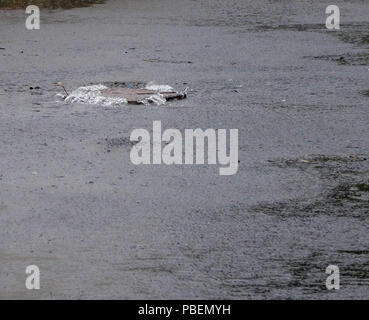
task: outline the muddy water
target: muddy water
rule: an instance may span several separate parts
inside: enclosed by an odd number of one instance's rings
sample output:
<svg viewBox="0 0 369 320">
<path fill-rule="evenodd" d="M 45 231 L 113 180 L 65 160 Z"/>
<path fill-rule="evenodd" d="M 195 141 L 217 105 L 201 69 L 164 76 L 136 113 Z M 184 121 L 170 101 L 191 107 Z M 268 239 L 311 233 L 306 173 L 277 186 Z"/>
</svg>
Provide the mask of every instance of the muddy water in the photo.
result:
<svg viewBox="0 0 369 320">
<path fill-rule="evenodd" d="M 0 262 L 0 298 L 296 298 L 317 299 L 369 297 L 368 208 L 369 173 L 368 56 L 369 6 L 363 1 L 335 1 L 341 10 L 341 31 L 329 32 L 325 29 L 325 6 L 318 1 L 126 1 L 110 0 L 104 4 L 68 10 L 42 10 L 40 31 L 29 31 L 24 28 L 25 13 L 20 10 L 0 10 Z M 240 161 L 238 173 L 233 176 L 219 176 L 217 166 L 133 166 L 129 159 L 131 130 L 138 128 L 151 130 L 153 120 L 161 120 L 164 128 L 238 128 L 240 132 Z M 61 80 L 69 90 L 90 84 L 122 82 L 143 83 L 154 81 L 181 89 L 190 87 L 188 99 L 170 103 L 167 107 L 123 106 L 118 108 L 62 103 L 54 97 L 60 91 L 51 84 Z M 25 267 L 34 263 L 41 268 L 41 290 L 36 292 L 24 289 Z M 339 265 L 341 272 L 341 289 L 334 292 L 325 289 L 325 269 L 330 264 Z"/>
</svg>

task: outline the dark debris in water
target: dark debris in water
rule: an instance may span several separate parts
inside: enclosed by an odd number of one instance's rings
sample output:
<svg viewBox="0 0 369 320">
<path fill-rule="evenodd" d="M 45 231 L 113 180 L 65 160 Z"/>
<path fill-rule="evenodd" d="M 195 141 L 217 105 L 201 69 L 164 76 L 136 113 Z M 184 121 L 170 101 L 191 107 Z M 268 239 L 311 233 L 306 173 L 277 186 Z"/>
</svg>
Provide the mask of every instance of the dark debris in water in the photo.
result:
<svg viewBox="0 0 369 320">
<path fill-rule="evenodd" d="M 365 255 L 369 256 L 369 250 L 339 250 L 339 254 L 340 253 L 355 255 Z"/>
<path fill-rule="evenodd" d="M 347 24 L 341 24 L 340 30 L 327 30 L 323 24 L 290 24 L 258 25 L 251 30 L 257 32 L 280 31 L 291 31 L 328 33 L 330 35 L 337 37 L 342 41 L 356 46 L 362 48 L 369 48 L 369 23 L 349 23 Z M 361 52 L 363 53 L 330 55 L 314 56 L 307 56 L 306 58 L 326 60 L 334 62 L 340 65 L 369 65 L 369 53 L 365 52 Z"/>
<path fill-rule="evenodd" d="M 98 141 L 98 144 L 103 144 L 105 147 L 107 152 L 110 152 L 112 149 L 121 148 L 131 149 L 132 146 L 136 144 L 136 142 L 132 141 L 127 137 L 120 136 L 122 137 L 118 137 L 106 138 L 101 141 Z"/>
<path fill-rule="evenodd" d="M 324 260 L 322 253 L 318 252 L 314 252 L 300 259 L 296 259 L 284 260 L 283 263 L 284 267 L 293 278 L 287 283 L 287 287 L 291 288 L 298 287 L 304 290 L 305 293 L 315 293 L 321 291 L 326 291 L 325 282 L 325 275 L 322 271 L 321 265 Z"/>
<path fill-rule="evenodd" d="M 283 218 L 295 217 L 306 218 L 312 217 L 317 215 L 340 216 L 348 216 L 361 219 L 365 219 L 369 218 L 369 193 L 366 188 L 369 188 L 369 182 L 359 184 L 365 186 L 362 190 L 357 189 L 358 184 L 343 184 L 336 187 L 332 190 L 314 199 L 295 199 L 283 202 L 267 203 L 262 203 L 252 207 L 251 211 Z"/>
<path fill-rule="evenodd" d="M 307 56 L 304 58 L 311 58 L 320 60 L 324 60 L 334 62 L 340 65 L 349 65 L 353 66 L 362 65 L 368 65 L 369 63 L 369 53 L 354 53 L 356 54 L 346 53 L 348 54 L 335 55 L 331 55 L 311 56 Z"/>
<path fill-rule="evenodd" d="M 343 268 L 341 268 L 341 277 L 347 279 L 344 281 L 348 284 L 355 285 L 353 286 L 362 285 L 368 286 L 369 284 L 369 265 L 367 260 L 364 261 L 360 261 L 351 263 Z"/>
<path fill-rule="evenodd" d="M 313 251 L 309 254 L 298 258 L 284 259 L 281 262 L 286 273 L 290 274 L 292 279 L 285 283 L 280 283 L 279 287 L 298 288 L 302 289 L 306 294 L 313 294 L 319 292 L 327 292 L 325 281 L 327 276 L 323 267 L 331 264 L 340 266 L 340 270 L 341 278 L 344 279 L 345 287 L 362 285 L 367 286 L 369 282 L 369 265 L 367 262 L 369 251 L 364 249 L 365 250 L 338 250 L 337 252 L 327 251 Z M 342 263 L 342 261 L 347 261 L 346 263 Z"/>
<path fill-rule="evenodd" d="M 339 163 L 349 163 L 356 162 L 367 161 L 367 157 L 363 155 L 357 155 L 353 154 L 348 156 L 340 156 L 328 155 L 318 154 L 316 155 L 306 155 L 302 157 L 293 159 L 280 159 L 268 160 L 268 162 L 281 167 L 286 167 L 291 166 L 297 167 L 306 166 L 307 164 L 314 165 L 320 165 L 323 163 L 328 163 L 332 164 Z"/>
<path fill-rule="evenodd" d="M 276 31 L 280 30 L 291 31 L 318 31 L 322 30 L 322 24 L 281 24 L 267 25 L 261 24 L 263 25 L 259 25 L 253 30 L 255 31 L 259 31 L 263 32 L 264 31 Z"/>
<path fill-rule="evenodd" d="M 340 30 L 327 30 L 324 24 L 272 24 L 268 25 L 262 24 L 256 26 L 252 28 L 252 31 L 260 32 L 277 31 L 289 31 L 312 32 L 324 32 L 337 37 L 344 42 L 360 46 L 361 47 L 367 47 L 369 44 L 369 23 L 347 23 L 345 24 L 341 23 Z"/>
<path fill-rule="evenodd" d="M 94 4 L 101 4 L 105 2 L 105 0 L 0 0 L 0 8 L 9 9 L 25 9 L 29 5 L 36 5 L 41 8 L 56 9 L 60 8 L 65 9 L 69 9 L 79 7 L 86 7 L 90 6 Z"/>
<path fill-rule="evenodd" d="M 336 187 L 332 190 L 328 196 L 332 201 L 336 201 L 337 204 L 342 201 L 348 201 L 353 203 L 355 202 L 359 203 L 361 202 L 365 202 L 369 205 L 369 183 L 361 183 L 353 184 L 345 183 Z"/>
<path fill-rule="evenodd" d="M 341 27 L 340 31 L 336 33 L 335 32 L 331 33 L 334 34 L 338 36 L 342 41 L 356 45 L 365 47 L 369 46 L 369 23 L 364 23 L 366 24 L 360 23 L 362 24 L 347 24 L 341 25 Z"/>
<path fill-rule="evenodd" d="M 362 95 L 369 97 L 369 90 L 365 90 L 367 91 L 362 91 Z"/>
<path fill-rule="evenodd" d="M 366 157 L 360 155 L 340 156 L 310 155 L 302 158 L 294 159 L 284 159 L 270 160 L 270 163 L 284 169 L 299 169 L 308 174 L 314 175 L 321 180 L 321 184 L 325 186 L 324 190 L 318 196 L 311 198 L 293 199 L 284 201 L 258 204 L 250 208 L 252 212 L 262 213 L 274 216 L 285 217 L 311 217 L 316 215 L 343 216 L 348 216 L 365 219 L 369 218 L 369 178 L 368 161 Z"/>
<path fill-rule="evenodd" d="M 161 63 L 178 64 L 190 64 L 194 63 L 192 61 L 174 60 L 168 60 L 156 58 L 152 58 L 150 59 L 144 59 L 143 61 L 147 62 L 156 63 Z"/>
</svg>

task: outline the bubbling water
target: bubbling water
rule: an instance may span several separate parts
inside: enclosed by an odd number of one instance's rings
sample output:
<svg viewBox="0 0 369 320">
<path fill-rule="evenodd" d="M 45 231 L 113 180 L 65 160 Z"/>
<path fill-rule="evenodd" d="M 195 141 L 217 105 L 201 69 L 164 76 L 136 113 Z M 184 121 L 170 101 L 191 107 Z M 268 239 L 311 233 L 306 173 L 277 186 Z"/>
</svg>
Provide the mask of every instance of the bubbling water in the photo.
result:
<svg viewBox="0 0 369 320">
<path fill-rule="evenodd" d="M 80 87 L 73 91 L 67 96 L 61 93 L 57 94 L 57 97 L 60 98 L 66 102 L 69 103 L 92 104 L 99 105 L 106 107 L 117 107 L 129 104 L 128 103 L 127 99 L 120 97 L 103 96 L 102 91 L 110 88 L 102 84 L 98 84 L 94 85 Z M 147 105 L 154 104 L 157 106 L 161 106 L 165 105 L 167 101 L 165 97 L 162 93 L 167 92 L 173 92 L 174 90 L 171 86 L 167 85 L 158 85 L 153 82 L 149 82 L 145 87 L 145 89 L 155 91 L 153 94 L 138 101 L 140 104 Z"/>
<path fill-rule="evenodd" d="M 101 94 L 101 91 L 108 88 L 101 84 L 96 85 L 81 87 L 71 92 L 64 100 L 69 103 L 93 104 L 96 104 L 108 107 L 113 107 L 125 105 L 127 104 L 127 100 L 123 98 L 117 97 L 106 97 Z"/>
</svg>

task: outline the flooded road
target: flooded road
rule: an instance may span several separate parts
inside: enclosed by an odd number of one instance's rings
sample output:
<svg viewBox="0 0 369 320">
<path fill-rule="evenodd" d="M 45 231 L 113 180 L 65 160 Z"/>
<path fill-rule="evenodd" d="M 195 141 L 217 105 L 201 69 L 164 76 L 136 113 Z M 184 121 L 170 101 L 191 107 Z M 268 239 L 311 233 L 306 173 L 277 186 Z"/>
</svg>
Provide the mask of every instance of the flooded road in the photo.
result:
<svg viewBox="0 0 369 320">
<path fill-rule="evenodd" d="M 341 11 L 341 30 L 329 31 L 325 28 L 325 5 L 318 1 L 200 1 L 182 0 L 128 1 L 110 0 L 105 3 L 86 8 L 41 10 L 41 30 L 25 29 L 25 15 L 23 10 L 0 10 L 0 298 L 49 299 L 198 299 L 369 299 L 369 152 L 369 5 L 363 1 L 335 1 Z M 135 166 L 130 161 L 130 133 L 137 128 L 151 130 L 154 120 L 161 120 L 163 128 L 239 128 L 239 167 L 236 176 L 220 176 L 215 165 Z M 165 106 L 121 106 L 115 108 L 84 104 L 70 104 L 58 101 L 56 94 L 62 91 L 52 84 L 61 81 L 69 91 L 85 85 L 113 82 L 155 82 L 170 85 L 180 90 L 189 87 L 187 99 L 169 103 Z M 24 285 L 26 267 L 32 264 L 39 266 L 41 274 L 41 290 L 27 290 Z M 325 287 L 326 267 L 332 264 L 340 267 L 342 289 L 329 291 Z"/>
</svg>

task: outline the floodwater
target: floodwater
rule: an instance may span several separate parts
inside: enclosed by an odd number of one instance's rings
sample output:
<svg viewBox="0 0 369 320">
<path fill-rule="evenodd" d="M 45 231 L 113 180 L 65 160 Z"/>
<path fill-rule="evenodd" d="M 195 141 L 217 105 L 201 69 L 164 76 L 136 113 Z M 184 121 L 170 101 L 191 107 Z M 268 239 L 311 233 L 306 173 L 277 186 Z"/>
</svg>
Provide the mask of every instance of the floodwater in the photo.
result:
<svg viewBox="0 0 369 320">
<path fill-rule="evenodd" d="M 0 298 L 137 299 L 217 298 L 228 299 L 369 299 L 369 108 L 369 6 L 365 0 L 335 1 L 341 11 L 341 30 L 329 31 L 325 28 L 325 5 L 320 1 L 173 0 L 110 1 L 86 8 L 41 10 L 41 30 L 25 30 L 24 10 L 0 10 Z M 239 170 L 235 176 L 220 176 L 215 165 L 172 166 L 158 165 L 136 166 L 130 162 L 130 133 L 137 128 L 152 129 L 153 120 L 161 120 L 163 128 L 239 128 Z M 161 106 L 123 106 L 112 108 L 95 105 L 62 103 L 55 98 L 62 91 L 51 84 L 60 80 L 70 90 L 86 85 L 113 82 L 132 82 L 168 84 L 179 90 L 189 87 L 188 98 Z M 36 264 L 41 271 L 41 291 L 25 289 L 26 266 Z M 341 289 L 330 291 L 325 288 L 326 267 L 332 264 L 340 267 Z"/>
</svg>

